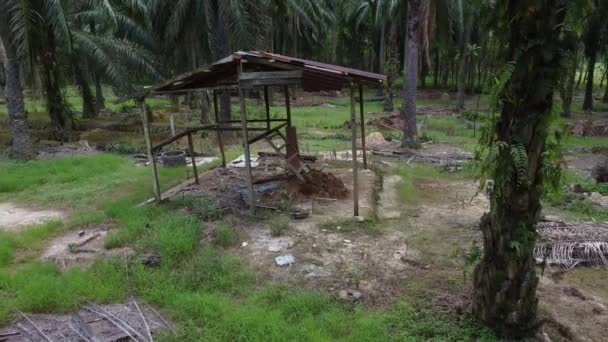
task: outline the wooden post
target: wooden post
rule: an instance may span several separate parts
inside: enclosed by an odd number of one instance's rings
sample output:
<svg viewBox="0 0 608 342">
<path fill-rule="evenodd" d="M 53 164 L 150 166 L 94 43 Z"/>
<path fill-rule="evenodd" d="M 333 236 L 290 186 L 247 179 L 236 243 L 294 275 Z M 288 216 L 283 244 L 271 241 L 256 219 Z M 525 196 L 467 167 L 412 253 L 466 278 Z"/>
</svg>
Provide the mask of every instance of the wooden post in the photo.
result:
<svg viewBox="0 0 608 342">
<path fill-rule="evenodd" d="M 246 170 L 249 196 L 250 211 L 253 216 L 255 214 L 256 206 L 255 196 L 253 184 L 251 164 L 250 156 L 250 152 L 248 138 L 247 115 L 245 99 L 245 94 L 243 89 L 239 84 L 239 91 L 241 110 L 241 120 L 243 140 L 243 144 L 245 159 L 245 166 Z M 242 71 L 242 64 L 239 64 L 239 76 Z"/>
<path fill-rule="evenodd" d="M 357 141 L 356 109 L 355 92 L 354 85 L 351 83 L 350 90 L 351 119 L 352 135 L 352 156 L 353 162 L 352 166 L 353 176 L 353 202 L 354 210 L 353 212 L 354 216 L 359 216 L 359 212 L 358 183 L 358 175 L 357 152 Z"/>
<path fill-rule="evenodd" d="M 213 99 L 214 111 L 215 121 L 217 125 L 217 131 L 216 129 L 217 135 L 218 143 L 221 155 L 222 165 L 222 167 L 226 168 L 226 162 L 223 142 L 222 137 L 222 132 L 221 130 L 222 126 L 219 120 L 219 110 L 217 98 L 217 92 L 214 88 L 213 93 Z"/>
<path fill-rule="evenodd" d="M 192 134 L 188 134 L 187 139 L 188 139 L 189 151 L 191 158 L 193 170 L 196 185 L 197 184 L 199 184 L 199 180 L 197 168 L 196 164 L 194 151 L 193 144 Z"/>
<path fill-rule="evenodd" d="M 360 112 L 360 121 L 361 133 L 362 147 L 363 161 L 364 169 L 367 169 L 367 164 L 366 145 L 365 138 L 366 140 L 365 131 L 365 123 L 364 112 L 363 93 L 363 89 L 362 85 L 359 85 L 359 90 Z"/>
<path fill-rule="evenodd" d="M 266 115 L 266 126 L 267 130 L 270 130 L 270 112 L 269 95 L 269 91 L 268 86 L 264 86 L 264 96 Z"/>
<path fill-rule="evenodd" d="M 170 115 L 170 128 L 172 137 L 174 137 L 176 135 L 175 122 L 174 117 L 174 113 L 171 112 Z"/>
<path fill-rule="evenodd" d="M 146 110 L 145 98 L 140 100 L 142 121 L 144 134 L 149 162 L 152 167 L 153 179 L 153 189 L 155 197 L 157 203 L 161 202 L 161 196 L 158 175 L 154 154 L 152 148 L 152 144 L 149 129 L 149 125 L 148 116 Z"/>
<path fill-rule="evenodd" d="M 290 127 L 291 127 L 291 110 L 290 106 L 289 89 L 288 85 L 285 85 L 284 87 L 285 99 L 286 110 L 287 120 L 287 126 Z"/>
</svg>

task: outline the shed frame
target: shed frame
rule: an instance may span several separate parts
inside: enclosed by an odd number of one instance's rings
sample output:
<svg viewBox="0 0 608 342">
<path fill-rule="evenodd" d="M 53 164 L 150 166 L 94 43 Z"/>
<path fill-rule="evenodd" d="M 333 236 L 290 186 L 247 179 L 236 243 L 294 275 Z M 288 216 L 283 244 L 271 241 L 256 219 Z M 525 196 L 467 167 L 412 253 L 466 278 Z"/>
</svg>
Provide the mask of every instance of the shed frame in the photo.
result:
<svg viewBox="0 0 608 342">
<path fill-rule="evenodd" d="M 139 93 L 123 99 L 136 99 L 140 104 L 144 136 L 153 178 L 153 189 L 156 202 L 162 202 L 155 155 L 164 147 L 180 139 L 187 138 L 189 152 L 191 157 L 195 183 L 200 184 L 194 154 L 192 135 L 202 131 L 216 131 L 222 166 L 227 167 L 222 132 L 233 131 L 241 131 L 244 151 L 250 210 L 253 215 L 257 207 L 254 190 L 249 146 L 261 140 L 276 136 L 280 137 L 285 143 L 277 151 L 288 145 L 287 133 L 292 127 L 289 86 L 301 86 L 305 90 L 341 90 L 345 87 L 350 87 L 350 123 L 352 139 L 353 201 L 353 216 L 359 216 L 358 177 L 357 132 L 360 127 L 363 167 L 367 170 L 363 92 L 363 85 L 379 85 L 386 80 L 386 76 L 349 68 L 259 51 L 244 52 L 240 51 L 210 65 L 179 76 L 155 86 L 148 87 Z M 214 123 L 190 127 L 179 133 L 172 129 L 172 136 L 155 145 L 151 141 L 148 117 L 145 103 L 147 97 L 163 94 L 182 95 L 195 90 L 213 90 L 213 99 Z M 239 90 L 240 116 L 239 120 L 221 120 L 219 115 L 218 90 Z M 265 119 L 247 119 L 247 110 L 245 100 L 246 90 L 263 88 L 265 111 Z M 282 87 L 285 97 L 285 118 L 270 119 L 269 89 L 272 85 Z M 249 124 L 265 123 L 264 127 L 254 127 Z M 358 109 L 356 105 L 357 89 L 360 105 Z M 361 116 L 357 127 L 357 108 Z M 250 138 L 250 133 L 258 133 Z M 286 133 L 281 133 L 284 128 Z"/>
</svg>

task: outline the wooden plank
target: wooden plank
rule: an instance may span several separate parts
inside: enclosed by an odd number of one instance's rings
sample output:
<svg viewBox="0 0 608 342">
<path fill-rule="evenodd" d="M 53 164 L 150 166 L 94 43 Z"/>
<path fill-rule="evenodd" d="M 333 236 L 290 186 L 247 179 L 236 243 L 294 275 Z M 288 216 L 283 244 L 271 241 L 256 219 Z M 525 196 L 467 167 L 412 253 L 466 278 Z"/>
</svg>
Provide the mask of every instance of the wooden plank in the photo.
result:
<svg viewBox="0 0 608 342">
<path fill-rule="evenodd" d="M 280 71 L 258 72 L 252 72 L 242 73 L 239 78 L 240 81 L 263 80 L 274 80 L 297 79 L 302 79 L 302 71 L 298 70 L 293 71 Z"/>
<path fill-rule="evenodd" d="M 351 116 L 352 138 L 352 146 L 353 162 L 352 166 L 353 178 L 353 212 L 354 216 L 359 216 L 359 202 L 358 179 L 357 147 L 356 138 L 357 134 L 356 115 L 356 109 L 355 94 L 354 85 L 351 84 L 350 89 L 350 96 Z"/>
<path fill-rule="evenodd" d="M 365 129 L 364 107 L 363 94 L 363 89 L 362 85 L 359 85 L 359 89 L 360 111 L 360 115 L 361 137 L 362 143 L 363 161 L 364 169 L 367 169 L 366 143 L 365 138 L 366 140 Z"/>
<path fill-rule="evenodd" d="M 250 145 L 278 131 L 283 128 L 288 124 L 284 123 L 267 131 L 263 133 L 262 133 L 255 137 L 251 139 L 249 139 L 249 143 Z"/>
<path fill-rule="evenodd" d="M 251 88 L 260 86 L 285 85 L 297 85 L 302 83 L 301 79 L 261 79 L 257 80 L 240 80 L 240 84 L 242 88 Z"/>
<path fill-rule="evenodd" d="M 190 134 L 203 130 L 214 130 L 216 125 L 214 124 L 207 124 L 209 125 L 205 125 L 193 127 L 189 128 L 184 131 L 177 134 L 162 141 L 151 149 L 153 149 L 153 151 L 157 151 L 161 149 L 163 147 Z"/>
<path fill-rule="evenodd" d="M 140 101 L 142 121 L 145 141 L 147 150 L 148 158 L 152 167 L 153 181 L 153 189 L 156 201 L 160 203 L 161 199 L 160 188 L 157 169 L 153 148 L 149 130 L 149 126 L 148 117 L 146 111 L 145 98 Z"/>
</svg>

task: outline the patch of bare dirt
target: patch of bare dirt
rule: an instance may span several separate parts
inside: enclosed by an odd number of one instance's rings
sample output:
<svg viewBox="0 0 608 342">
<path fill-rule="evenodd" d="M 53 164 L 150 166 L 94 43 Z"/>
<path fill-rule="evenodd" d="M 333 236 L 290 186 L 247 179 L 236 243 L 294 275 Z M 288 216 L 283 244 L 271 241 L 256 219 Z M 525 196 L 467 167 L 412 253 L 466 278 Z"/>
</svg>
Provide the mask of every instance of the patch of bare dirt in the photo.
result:
<svg viewBox="0 0 608 342">
<path fill-rule="evenodd" d="M 239 249 L 244 259 L 249 261 L 256 270 L 274 281 L 291 284 L 297 284 L 308 288 L 321 289 L 347 301 L 354 301 L 374 305 L 379 305 L 391 303 L 398 299 L 401 291 L 401 282 L 413 273 L 424 270 L 425 265 L 417 264 L 418 253 L 408 246 L 405 233 L 393 229 L 381 231 L 380 235 L 365 233 L 365 224 L 373 224 L 369 221 L 357 223 L 357 228 L 341 230 L 341 225 L 352 221 L 352 174 L 344 169 L 331 171 L 349 188 L 349 194 L 346 198 L 333 201 L 314 201 L 300 203 L 303 208 L 312 212 L 309 218 L 289 221 L 290 228 L 283 236 L 271 237 L 269 224 L 263 223 L 249 224 L 242 229 L 244 240 L 247 244 Z M 371 211 L 371 194 L 375 176 L 370 171 L 360 171 L 360 206 L 362 215 L 368 215 Z M 283 255 L 292 255 L 296 261 L 290 266 L 278 266 L 274 258 Z M 395 191 L 394 186 L 386 186 L 391 191 Z"/>
<path fill-rule="evenodd" d="M 101 342 L 138 341 L 150 340 L 165 330 L 173 330 L 172 326 L 155 310 L 147 304 L 140 302 L 132 301 L 124 304 L 97 305 L 93 304 L 84 305 L 81 310 L 66 315 L 44 314 L 23 314 L 9 326 L 0 330 L 0 341 L 7 342 L 55 341 L 97 341 Z"/>
<path fill-rule="evenodd" d="M 48 261 L 52 261 L 63 267 L 74 266 L 85 266 L 90 265 L 98 256 L 122 256 L 126 254 L 132 254 L 132 250 L 128 248 L 106 249 L 104 245 L 105 238 L 111 230 L 111 226 L 107 224 L 103 224 L 90 228 L 70 231 L 63 235 L 50 240 L 47 248 L 42 254 L 41 258 Z"/>
<path fill-rule="evenodd" d="M 52 209 L 41 210 L 30 208 L 9 202 L 0 203 L 0 230 L 9 231 L 16 231 L 20 229 L 31 225 L 40 224 L 51 221 L 64 219 L 67 216 L 66 213 L 58 210 L 50 210 Z"/>
<path fill-rule="evenodd" d="M 560 326 L 560 334 L 565 340 L 589 342 L 594 341 L 603 341 L 608 335 L 608 311 L 607 313 L 608 302 L 606 298 L 597 296 L 575 287 L 562 281 L 558 284 L 550 277 L 545 276 L 541 278 L 538 294 L 540 301 L 540 306 L 541 310 Z"/>
</svg>

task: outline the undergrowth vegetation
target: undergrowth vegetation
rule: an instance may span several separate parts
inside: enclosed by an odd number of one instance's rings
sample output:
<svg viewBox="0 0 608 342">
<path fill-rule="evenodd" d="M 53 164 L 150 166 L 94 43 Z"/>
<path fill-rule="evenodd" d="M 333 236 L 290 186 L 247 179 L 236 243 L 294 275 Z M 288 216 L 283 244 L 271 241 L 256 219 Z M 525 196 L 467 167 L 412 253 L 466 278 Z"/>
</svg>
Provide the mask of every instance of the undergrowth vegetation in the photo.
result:
<svg viewBox="0 0 608 342">
<path fill-rule="evenodd" d="M 206 222 L 222 219 L 221 214 L 204 198 L 185 198 L 170 206 L 152 206 L 135 208 L 134 204 L 149 196 L 149 169 L 135 166 L 119 156 L 101 154 L 92 156 L 35 161 L 26 163 L 3 162 L 0 166 L 3 176 L 0 182 L 0 198 L 73 208 L 68 224 L 54 222 L 0 235 L 0 323 L 7 323 L 18 310 L 26 312 L 68 312 L 88 301 L 103 303 L 118 302 L 136 296 L 161 309 L 177 326 L 177 336 L 165 335 L 162 340 L 196 341 L 203 340 L 238 340 L 261 341 L 298 340 L 355 340 L 359 341 L 414 340 L 462 341 L 476 336 L 484 340 L 493 340 L 490 334 L 465 321 L 456 321 L 446 316 L 438 319 L 435 312 L 420 308 L 406 301 L 387 309 L 372 309 L 341 303 L 326 294 L 297 288 L 282 287 L 260 279 L 229 247 L 239 242 L 238 234 L 228 223 L 220 222 L 215 229 L 213 243 L 200 247 L 201 237 L 210 226 Z M 110 222 L 118 228 L 109 235 L 105 243 L 108 248 L 129 246 L 135 250 L 135 256 L 98 260 L 88 269 L 74 268 L 63 270 L 53 263 L 38 261 L 35 251 L 40 251 L 47 239 L 58 234 L 63 230 L 96 222 Z M 139 263 L 137 256 L 144 252 L 157 252 L 162 264 L 156 268 L 148 268 Z M 185 171 L 178 169 L 161 169 L 161 185 L 177 183 Z M 284 232 L 286 225 L 277 223 L 276 233 Z M 175 210 L 176 205 L 190 210 Z M 30 256 L 16 258 L 16 254 Z"/>
</svg>

